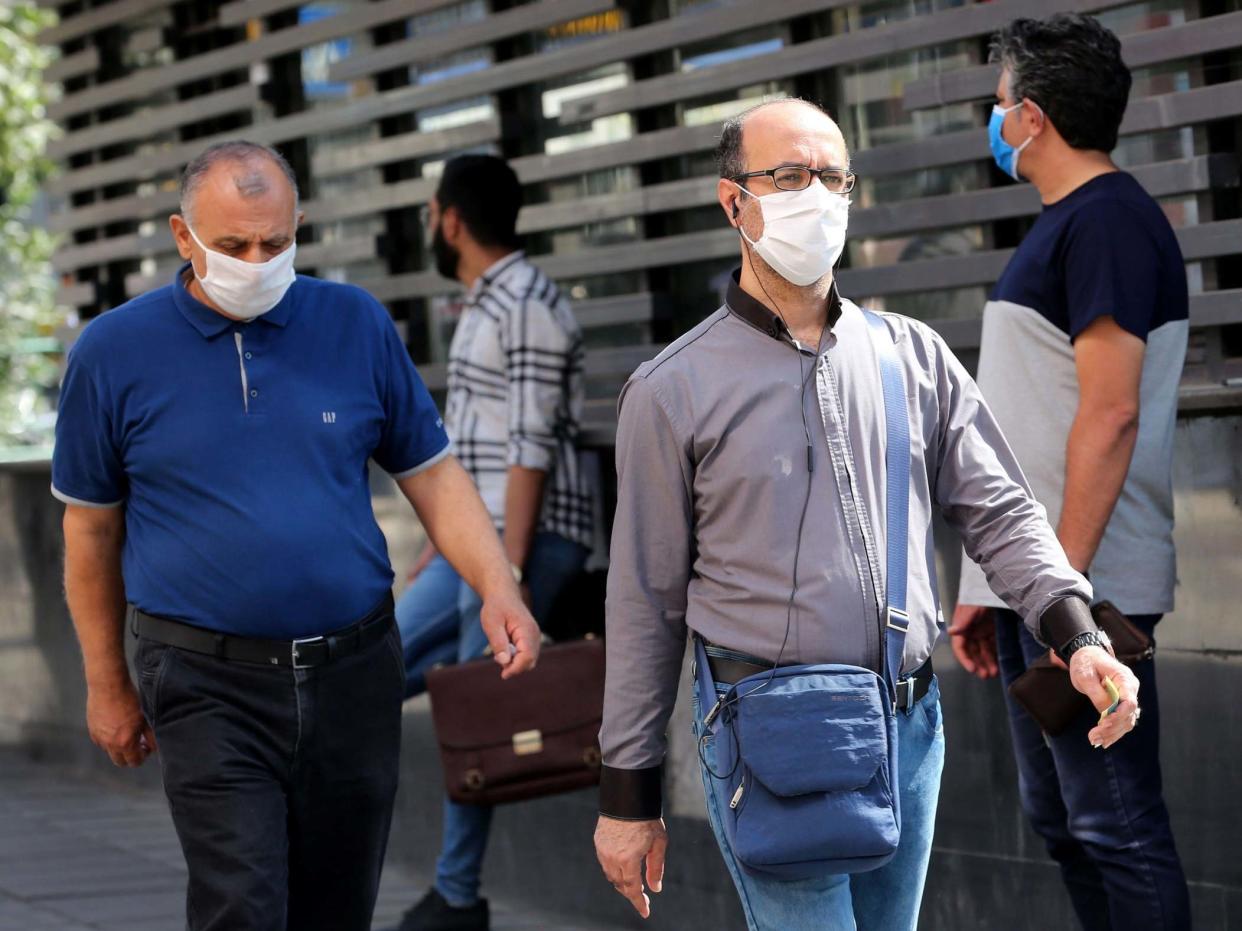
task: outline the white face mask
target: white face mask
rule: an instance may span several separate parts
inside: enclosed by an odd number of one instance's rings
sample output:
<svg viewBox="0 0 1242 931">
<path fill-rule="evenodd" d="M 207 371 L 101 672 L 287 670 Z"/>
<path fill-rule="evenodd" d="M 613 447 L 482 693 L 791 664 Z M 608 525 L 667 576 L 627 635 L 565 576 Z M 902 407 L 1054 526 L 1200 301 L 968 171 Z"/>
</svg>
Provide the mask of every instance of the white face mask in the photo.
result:
<svg viewBox="0 0 1242 931">
<path fill-rule="evenodd" d="M 847 229 L 849 201 L 845 195 L 831 193 L 821 182 L 814 181 L 802 191 L 782 191 L 762 196 L 746 193 L 758 200 L 764 223 L 764 232 L 758 241 L 752 241 L 739 226 L 739 232 L 763 259 L 786 280 L 797 286 L 807 286 L 817 281 L 830 271 L 842 253 Z"/>
<path fill-rule="evenodd" d="M 197 236 L 187 222 L 187 228 L 195 242 L 205 251 L 206 275 L 197 277 L 208 297 L 230 316 L 245 320 L 252 320 L 268 312 L 279 303 L 295 278 L 293 266 L 296 249 L 296 242 L 265 263 L 252 263 L 208 249 Z"/>
</svg>

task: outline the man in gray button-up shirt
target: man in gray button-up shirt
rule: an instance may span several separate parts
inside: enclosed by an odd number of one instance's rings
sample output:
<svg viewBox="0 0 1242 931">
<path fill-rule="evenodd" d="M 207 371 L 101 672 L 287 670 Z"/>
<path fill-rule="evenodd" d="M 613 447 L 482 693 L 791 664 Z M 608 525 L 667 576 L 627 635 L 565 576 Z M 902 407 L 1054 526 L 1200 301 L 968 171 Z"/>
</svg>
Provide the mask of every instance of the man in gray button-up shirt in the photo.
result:
<svg viewBox="0 0 1242 931">
<path fill-rule="evenodd" d="M 844 235 L 845 198 L 854 183 L 844 141 L 837 126 L 813 104 L 788 101 L 763 105 L 726 123 L 720 146 L 719 203 L 741 235 L 742 263 L 722 307 L 634 374 L 622 392 L 617 442 L 618 498 L 607 599 L 608 673 L 601 743 L 605 761 L 596 845 L 605 874 L 642 915 L 650 913 L 640 874 L 643 859 L 650 891 L 660 891 L 666 841 L 661 815 L 661 768 L 688 632 L 696 633 L 732 664 L 842 662 L 880 670 L 886 539 L 884 405 L 875 348 L 860 308 L 837 296 L 831 267 Z M 1058 648 L 1096 631 L 1088 610 L 1089 586 L 1070 566 L 974 383 L 937 334 L 916 320 L 884 314 L 904 370 L 911 435 L 908 610 L 911 618 L 902 671 L 916 696 L 897 716 L 903 836 L 895 861 L 874 872 L 789 883 L 762 879 L 737 868 L 719 821 L 730 800 L 716 797 L 717 782 L 705 775 L 709 814 L 752 928 L 866 927 L 913 928 L 927 864 L 943 753 L 937 695 L 928 660 L 943 623 L 936 593 L 932 514 L 935 505 L 959 531 L 991 583 L 1043 642 Z M 1123 687 L 1121 711 L 1091 733 L 1092 742 L 1110 744 L 1130 729 L 1136 701 L 1134 677 L 1099 646 L 1086 645 L 1070 663 L 1075 684 L 1103 709 L 1109 702 L 1100 680 L 1107 674 Z"/>
</svg>

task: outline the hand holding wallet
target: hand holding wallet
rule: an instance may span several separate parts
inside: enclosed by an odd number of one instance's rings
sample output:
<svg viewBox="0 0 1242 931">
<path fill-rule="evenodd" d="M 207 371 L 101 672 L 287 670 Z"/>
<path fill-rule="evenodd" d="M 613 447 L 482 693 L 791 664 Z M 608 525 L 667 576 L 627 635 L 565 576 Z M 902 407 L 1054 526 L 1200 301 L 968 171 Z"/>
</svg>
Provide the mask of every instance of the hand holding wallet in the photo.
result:
<svg viewBox="0 0 1242 931">
<path fill-rule="evenodd" d="M 1068 671 L 1054 664 L 1046 652 L 1029 665 L 1028 669 L 1009 686 L 1009 692 L 1049 736 L 1056 736 L 1065 731 L 1077 717 L 1093 707 L 1090 700 L 1073 687 Z M 1105 601 L 1092 605 L 1092 614 L 1096 623 L 1111 641 L 1117 659 L 1129 666 L 1152 657 L 1154 653 L 1154 642 L 1110 602 Z"/>
</svg>

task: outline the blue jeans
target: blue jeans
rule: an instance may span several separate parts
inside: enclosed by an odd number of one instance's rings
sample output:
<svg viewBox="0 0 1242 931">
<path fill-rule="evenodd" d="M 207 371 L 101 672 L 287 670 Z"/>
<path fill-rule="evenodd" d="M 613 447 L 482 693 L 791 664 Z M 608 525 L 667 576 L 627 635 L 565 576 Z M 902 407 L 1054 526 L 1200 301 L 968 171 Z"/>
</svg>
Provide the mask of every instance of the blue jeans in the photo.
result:
<svg viewBox="0 0 1242 931">
<path fill-rule="evenodd" d="M 438 554 L 406 589 L 395 607 L 406 668 L 406 698 L 416 696 L 426 690 L 426 672 L 436 665 L 466 661 L 484 655 L 488 645 L 480 623 L 481 601 L 443 557 Z M 492 811 L 490 807 L 455 803 L 445 798 L 442 847 L 436 870 L 436 888 L 451 906 L 468 907 L 478 900 L 481 871 L 489 834 Z M 545 618 L 565 585 L 581 570 L 590 552 L 584 547 L 554 533 L 538 533 L 532 544 L 524 572 L 532 600 L 532 613 L 537 621 Z"/>
<path fill-rule="evenodd" d="M 1087 931 L 1131 929 L 1186 931 L 1192 926 L 1188 892 L 1163 799 L 1159 754 L 1159 716 L 1154 661 L 1149 659 L 1132 667 L 1140 683 L 1141 720 L 1136 729 L 1106 751 L 1091 748 L 1086 735 L 1099 717 L 1089 708 L 1066 732 L 1048 740 L 1023 708 L 1009 696 L 1007 686 L 1027 669 L 1028 664 L 1045 653 L 1012 611 L 996 611 L 998 665 L 1006 692 L 1022 807 L 1036 832 L 1042 837 L 1052 858 L 1057 862 L 1079 921 Z M 1160 616 L 1131 616 L 1132 622 L 1151 636 Z"/>
<path fill-rule="evenodd" d="M 938 684 L 934 679 L 928 693 L 908 712 L 898 712 L 898 773 L 902 826 L 900 843 L 895 857 L 884 867 L 863 873 L 830 875 L 811 880 L 783 881 L 754 876 L 744 871 L 732 855 L 721 819 L 730 802 L 724 781 L 713 778 L 701 764 L 709 821 L 739 895 L 749 930 L 755 931 L 915 931 L 930 854 L 945 748 Z M 708 737 L 704 754 L 713 769 L 718 769 L 713 738 Z M 701 717 L 696 685 L 694 712 L 696 738 Z"/>
</svg>

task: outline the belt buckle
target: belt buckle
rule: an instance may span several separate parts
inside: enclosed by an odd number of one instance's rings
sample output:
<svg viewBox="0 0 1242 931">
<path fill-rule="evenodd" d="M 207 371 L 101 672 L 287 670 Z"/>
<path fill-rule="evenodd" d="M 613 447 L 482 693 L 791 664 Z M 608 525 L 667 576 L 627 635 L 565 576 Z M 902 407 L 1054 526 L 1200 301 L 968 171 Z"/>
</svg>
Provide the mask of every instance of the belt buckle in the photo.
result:
<svg viewBox="0 0 1242 931">
<path fill-rule="evenodd" d="M 906 702 L 904 710 L 910 710 L 915 705 L 915 699 L 916 679 L 913 675 L 905 679 L 899 686 L 904 685 L 906 688 Z"/>
<path fill-rule="evenodd" d="M 299 662 L 300 658 L 299 645 L 321 642 L 327 639 L 321 635 L 312 637 L 300 638 L 294 639 L 291 644 L 291 663 L 293 670 L 311 668 L 310 664 L 306 664 Z"/>
</svg>

